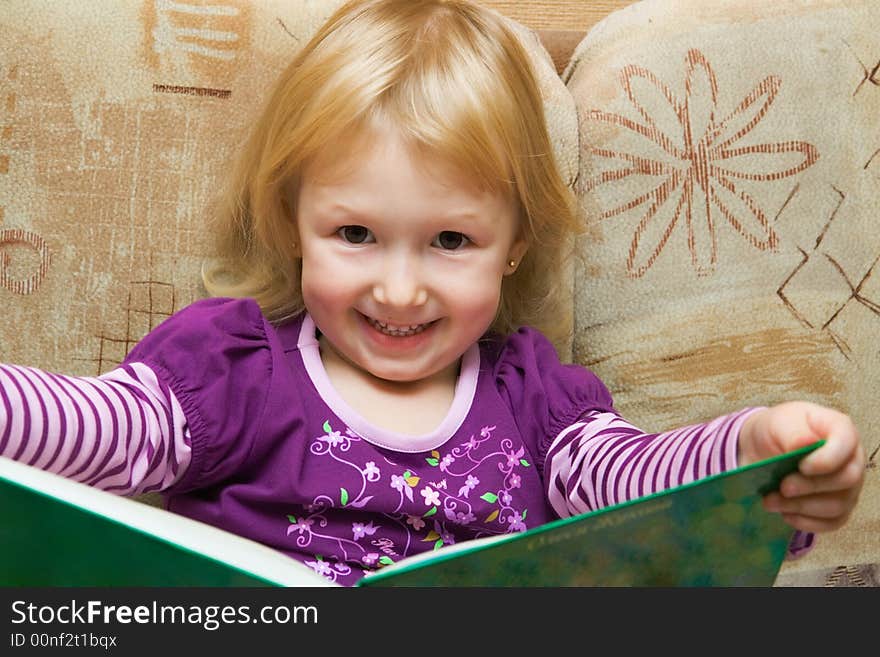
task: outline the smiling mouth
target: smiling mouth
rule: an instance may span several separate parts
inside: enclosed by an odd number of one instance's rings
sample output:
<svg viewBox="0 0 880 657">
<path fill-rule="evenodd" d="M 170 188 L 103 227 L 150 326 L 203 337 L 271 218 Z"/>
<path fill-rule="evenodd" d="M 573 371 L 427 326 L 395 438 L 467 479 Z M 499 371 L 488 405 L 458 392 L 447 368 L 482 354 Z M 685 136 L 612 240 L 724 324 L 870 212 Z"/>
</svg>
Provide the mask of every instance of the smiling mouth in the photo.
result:
<svg viewBox="0 0 880 657">
<path fill-rule="evenodd" d="M 369 325 L 381 333 L 394 337 L 407 337 L 419 334 L 434 324 L 434 321 L 416 325 L 394 325 L 379 321 L 371 317 L 363 315 Z"/>
</svg>

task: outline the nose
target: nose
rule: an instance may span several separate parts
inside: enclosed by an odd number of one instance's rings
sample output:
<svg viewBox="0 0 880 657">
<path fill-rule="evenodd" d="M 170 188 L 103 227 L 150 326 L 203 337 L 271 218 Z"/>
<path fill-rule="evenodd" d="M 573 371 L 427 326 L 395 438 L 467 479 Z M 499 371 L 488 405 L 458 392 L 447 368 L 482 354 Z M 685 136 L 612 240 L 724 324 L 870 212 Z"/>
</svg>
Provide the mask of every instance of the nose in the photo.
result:
<svg viewBox="0 0 880 657">
<path fill-rule="evenodd" d="M 388 307 L 403 308 L 425 305 L 428 295 L 419 264 L 414 256 L 399 253 L 393 255 L 389 254 L 373 285 L 373 296 L 378 303 Z"/>
</svg>

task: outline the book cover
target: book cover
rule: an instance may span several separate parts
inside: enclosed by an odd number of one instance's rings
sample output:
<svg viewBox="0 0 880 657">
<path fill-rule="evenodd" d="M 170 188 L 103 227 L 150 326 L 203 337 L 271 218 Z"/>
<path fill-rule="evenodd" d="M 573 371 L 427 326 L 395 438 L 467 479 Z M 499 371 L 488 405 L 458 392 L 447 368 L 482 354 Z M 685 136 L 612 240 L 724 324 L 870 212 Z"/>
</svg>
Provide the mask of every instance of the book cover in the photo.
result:
<svg viewBox="0 0 880 657">
<path fill-rule="evenodd" d="M 0 586 L 202 586 L 206 587 L 335 586 L 300 562 L 257 542 L 165 510 L 107 492 L 4 458 L 0 456 Z"/>
<path fill-rule="evenodd" d="M 821 441 L 800 450 L 591 513 L 555 521 L 522 533 L 473 540 L 404 559 L 363 578 L 357 586 L 770 586 L 781 565 L 793 530 L 777 515 L 764 512 L 759 497 L 777 487 L 780 479 L 795 469 L 800 458 L 820 445 Z M 266 546 L 209 525 L 0 457 L 0 505 L 4 517 L 0 527 L 0 586 L 336 586 L 296 560 Z"/>
<path fill-rule="evenodd" d="M 801 458 L 824 443 L 820 441 L 801 449 L 637 499 L 570 518 L 561 519 L 521 533 L 451 546 L 430 555 L 411 557 L 360 580 L 360 586 L 542 586 L 547 587 L 602 586 L 772 586 L 779 571 L 794 531 L 778 514 L 765 512 L 761 505 L 761 496 L 778 488 L 781 478 L 795 470 Z"/>
</svg>

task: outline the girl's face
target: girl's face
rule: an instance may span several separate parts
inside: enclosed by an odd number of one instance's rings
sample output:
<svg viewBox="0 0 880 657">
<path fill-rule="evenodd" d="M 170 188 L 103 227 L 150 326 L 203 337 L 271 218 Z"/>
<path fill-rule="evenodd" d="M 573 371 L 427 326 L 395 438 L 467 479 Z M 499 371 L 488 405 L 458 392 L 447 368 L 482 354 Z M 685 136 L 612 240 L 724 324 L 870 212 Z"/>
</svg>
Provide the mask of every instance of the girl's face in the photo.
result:
<svg viewBox="0 0 880 657">
<path fill-rule="evenodd" d="M 460 357 L 490 326 L 498 308 L 502 278 L 514 270 L 509 261 L 519 262 L 527 247 L 520 237 L 515 207 L 508 198 L 479 191 L 452 168 L 424 157 L 407 145 L 393 129 L 378 132 L 366 147 L 347 157 L 318 157 L 304 172 L 297 201 L 297 228 L 302 260 L 302 291 L 305 306 L 323 335 L 322 349 L 332 349 L 343 361 L 382 380 L 398 382 L 422 381 L 456 371 Z"/>
</svg>

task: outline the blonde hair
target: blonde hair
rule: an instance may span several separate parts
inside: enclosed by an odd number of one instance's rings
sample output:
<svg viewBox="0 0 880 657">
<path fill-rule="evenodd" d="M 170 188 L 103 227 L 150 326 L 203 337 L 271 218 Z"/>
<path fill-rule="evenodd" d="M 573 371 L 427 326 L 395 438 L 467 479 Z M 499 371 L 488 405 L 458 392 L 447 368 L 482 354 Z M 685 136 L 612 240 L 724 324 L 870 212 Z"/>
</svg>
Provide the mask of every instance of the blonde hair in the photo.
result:
<svg viewBox="0 0 880 657">
<path fill-rule="evenodd" d="M 233 179 L 215 212 L 218 260 L 202 270 L 206 290 L 214 296 L 253 296 L 269 320 L 278 323 L 303 310 L 295 235 L 295 201 L 301 172 L 325 145 L 365 130 L 377 118 L 387 120 L 418 147 L 453 164 L 486 190 L 512 195 L 520 207 L 521 229 L 530 246 L 515 273 L 504 278 L 498 312 L 491 329 L 506 335 L 522 325 L 535 326 L 559 347 L 567 338 L 571 310 L 563 275 L 570 238 L 579 228 L 573 196 L 558 172 L 546 126 L 541 95 L 529 56 L 503 17 L 464 0 L 353 0 L 335 12 L 281 74 L 231 174 Z"/>
</svg>

